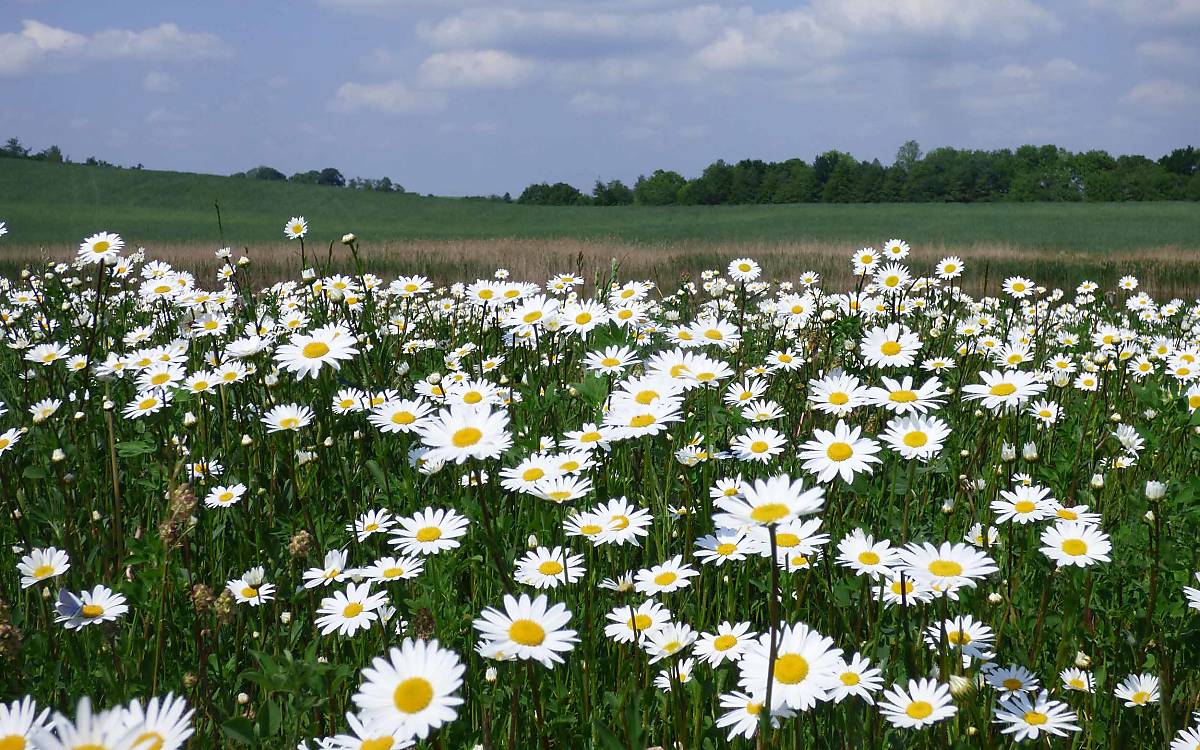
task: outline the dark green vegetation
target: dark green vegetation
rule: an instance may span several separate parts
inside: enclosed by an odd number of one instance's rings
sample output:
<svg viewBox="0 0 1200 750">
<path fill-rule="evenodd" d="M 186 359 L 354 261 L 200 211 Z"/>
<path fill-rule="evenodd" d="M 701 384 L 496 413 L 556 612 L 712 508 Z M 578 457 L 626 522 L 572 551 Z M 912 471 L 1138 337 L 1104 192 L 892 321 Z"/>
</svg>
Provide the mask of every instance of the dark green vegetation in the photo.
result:
<svg viewBox="0 0 1200 750">
<path fill-rule="evenodd" d="M 777 163 L 746 159 L 731 165 L 719 159 L 691 180 L 674 171 L 656 170 L 648 177 L 640 176 L 632 189 L 617 180 L 606 183 L 597 180 L 590 197 L 567 183 L 529 185 L 517 201 L 537 205 L 724 205 L 731 204 L 927 202 L 1106 202 L 1123 201 L 1200 200 L 1200 151 L 1190 146 L 1173 150 L 1156 161 L 1140 155 L 1113 156 L 1102 150 L 1074 153 L 1052 145 L 985 151 L 940 148 L 924 155 L 914 140 L 900 147 L 893 164 L 886 166 L 877 161 L 860 161 L 845 152 L 829 151 L 817 156 L 811 164 L 796 158 Z"/>
<path fill-rule="evenodd" d="M 221 241 L 214 204 L 220 202 L 225 243 L 236 246 L 283 240 L 282 226 L 290 216 L 303 214 L 311 223 L 310 242 L 324 244 L 352 230 L 367 243 L 403 239 L 484 239 L 504 237 L 606 239 L 643 243 L 691 241 L 752 242 L 816 241 L 846 247 L 901 237 L 916 245 L 964 247 L 983 244 L 1036 248 L 1113 251 L 1157 247 L 1200 248 L 1200 206 L 1187 202 L 783 205 L 626 207 L 530 206 L 495 201 L 441 198 L 193 174 L 0 159 L 0 220 L 7 222 L 10 233 L 3 241 L 16 245 L 55 245 L 102 230 L 116 231 L 135 244 Z"/>
</svg>

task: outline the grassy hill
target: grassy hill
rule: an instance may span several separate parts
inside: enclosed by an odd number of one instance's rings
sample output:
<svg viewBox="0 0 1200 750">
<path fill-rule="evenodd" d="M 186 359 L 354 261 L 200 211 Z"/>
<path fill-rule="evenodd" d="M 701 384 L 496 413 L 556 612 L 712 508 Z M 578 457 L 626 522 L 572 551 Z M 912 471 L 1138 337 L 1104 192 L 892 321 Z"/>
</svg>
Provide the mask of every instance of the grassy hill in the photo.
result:
<svg viewBox="0 0 1200 750">
<path fill-rule="evenodd" d="M 958 246 L 989 244 L 1064 250 L 1125 251 L 1148 247 L 1200 248 L 1200 203 L 1063 204 L 906 204 L 679 207 L 540 207 L 451 198 L 432 198 L 174 172 L 105 168 L 0 159 L 0 219 L 9 223 L 8 244 L 63 246 L 98 230 L 117 231 L 134 243 L 218 242 L 215 202 L 219 200 L 227 245 L 249 245 L 282 239 L 282 225 L 292 214 L 308 217 L 315 242 L 326 242 L 352 230 L 366 241 L 417 239 L 558 238 L 607 239 L 640 243 L 663 243 L 683 241 L 746 242 L 817 241 L 849 246 L 902 237 L 913 243 Z"/>
</svg>

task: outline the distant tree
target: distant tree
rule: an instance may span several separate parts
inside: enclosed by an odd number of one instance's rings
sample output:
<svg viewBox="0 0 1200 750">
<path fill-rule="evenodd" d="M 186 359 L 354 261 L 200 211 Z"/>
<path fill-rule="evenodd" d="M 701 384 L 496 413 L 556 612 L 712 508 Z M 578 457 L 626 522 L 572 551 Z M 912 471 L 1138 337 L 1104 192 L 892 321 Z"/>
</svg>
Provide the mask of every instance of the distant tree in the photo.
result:
<svg viewBox="0 0 1200 750">
<path fill-rule="evenodd" d="M 317 178 L 317 184 L 336 187 L 345 187 L 346 181 L 340 171 L 332 167 L 327 167 L 320 171 Z"/>
<path fill-rule="evenodd" d="M 517 200 L 518 203 L 534 205 L 582 205 L 587 203 L 587 197 L 575 187 L 562 182 L 552 184 L 540 183 L 528 186 Z"/>
<path fill-rule="evenodd" d="M 922 152 L 919 143 L 914 140 L 908 140 L 902 145 L 898 149 L 895 157 L 894 166 L 898 167 L 907 172 L 922 158 Z"/>
<path fill-rule="evenodd" d="M 507 203 L 511 203 L 513 200 L 511 195 L 508 191 L 503 194 L 503 201 Z"/>
<path fill-rule="evenodd" d="M 605 206 L 628 205 L 634 203 L 634 191 L 619 180 L 613 180 L 607 183 L 597 180 L 592 190 L 593 204 L 599 206 Z"/>
<path fill-rule="evenodd" d="M 677 172 L 659 169 L 654 171 L 649 178 L 640 175 L 634 187 L 635 203 L 643 205 L 671 205 L 679 202 L 679 193 L 686 183 L 685 179 Z"/>
<path fill-rule="evenodd" d="M 822 202 L 831 203 L 841 203 L 860 202 L 861 198 L 856 191 L 856 184 L 858 177 L 856 164 L 852 158 L 842 158 L 837 160 L 823 186 L 821 197 Z"/>
<path fill-rule="evenodd" d="M 1167 172 L 1188 177 L 1200 173 L 1200 150 L 1188 145 L 1187 147 L 1174 149 L 1171 153 L 1160 158 L 1158 162 Z"/>
<path fill-rule="evenodd" d="M 246 178 L 268 181 L 284 181 L 288 178 L 282 172 L 272 167 L 265 165 L 261 165 L 250 169 L 245 172 Z"/>
<path fill-rule="evenodd" d="M 817 199 L 818 193 L 818 186 L 814 169 L 801 159 L 792 159 L 780 164 L 778 184 L 773 190 L 770 200 L 774 203 L 792 203 L 811 202 Z"/>
<path fill-rule="evenodd" d="M 715 205 L 731 202 L 731 190 L 733 182 L 733 168 L 721 159 L 706 167 L 701 176 L 693 180 L 688 181 L 679 192 L 678 199 L 680 203 L 698 205 Z"/>
<path fill-rule="evenodd" d="M 316 184 L 321 174 L 316 170 L 309 170 L 305 172 L 296 173 L 289 177 L 289 181 L 302 184 Z"/>
<path fill-rule="evenodd" d="M 19 139 L 15 137 L 11 137 L 6 142 L 3 148 L 0 148 L 0 156 L 10 158 L 25 158 L 29 156 L 29 149 L 25 147 L 20 143 Z"/>
<path fill-rule="evenodd" d="M 36 160 L 54 163 L 63 163 L 65 159 L 60 148 L 56 145 L 52 145 L 32 156 Z"/>
</svg>

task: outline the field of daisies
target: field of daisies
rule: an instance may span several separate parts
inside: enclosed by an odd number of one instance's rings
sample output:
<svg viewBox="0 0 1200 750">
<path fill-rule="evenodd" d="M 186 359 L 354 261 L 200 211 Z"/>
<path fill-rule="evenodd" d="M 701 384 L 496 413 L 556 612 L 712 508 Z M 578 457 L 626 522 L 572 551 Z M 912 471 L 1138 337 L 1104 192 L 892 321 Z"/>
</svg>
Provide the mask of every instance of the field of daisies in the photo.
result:
<svg viewBox="0 0 1200 750">
<path fill-rule="evenodd" d="M 947 258 L 933 268 L 910 267 L 902 240 L 847 254 L 857 282 L 831 290 L 812 272 L 774 283 L 747 257 L 669 289 L 620 277 L 619 268 L 528 281 L 507 274 L 441 287 L 420 276 L 381 279 L 362 266 L 355 237 L 319 240 L 300 216 L 285 227 L 298 253 L 294 279 L 254 289 L 245 280 L 253 260 L 222 249 L 217 279 L 197 279 L 104 232 L 85 239 L 73 264 L 47 263 L 0 283 L 0 750 L 162 750 L 227 747 L 347 749 L 950 747 L 1188 748 L 1200 745 L 1200 550 L 1200 301 L 1156 300 L 1128 276 L 1115 288 L 1048 289 L 1019 276 L 978 300 L 959 287 L 971 259 Z"/>
</svg>

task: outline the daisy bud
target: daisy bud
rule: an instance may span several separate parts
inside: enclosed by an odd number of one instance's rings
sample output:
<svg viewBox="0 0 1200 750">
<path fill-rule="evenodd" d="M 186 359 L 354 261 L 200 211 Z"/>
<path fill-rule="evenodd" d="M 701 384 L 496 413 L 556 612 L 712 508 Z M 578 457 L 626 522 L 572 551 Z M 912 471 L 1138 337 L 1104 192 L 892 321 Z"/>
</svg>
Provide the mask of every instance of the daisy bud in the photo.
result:
<svg viewBox="0 0 1200 750">
<path fill-rule="evenodd" d="M 830 322 L 836 318 L 836 314 L 831 310 L 825 309 L 827 310 L 823 310 L 820 317 L 823 322 Z"/>
<path fill-rule="evenodd" d="M 850 352 L 855 350 L 856 346 L 856 342 L 849 340 L 843 341 L 843 347 L 844 351 Z"/>
<path fill-rule="evenodd" d="M 1001 454 L 1001 459 L 1006 462 L 1010 462 L 1016 460 L 1016 453 L 1014 447 L 1006 442 L 1002 445 Z"/>
<path fill-rule="evenodd" d="M 973 411 L 973 415 L 975 418 L 979 418 L 983 416 L 983 414 L 982 410 L 977 409 Z"/>
<path fill-rule="evenodd" d="M 993 592 L 989 594 L 988 599 L 989 604 L 996 605 L 1000 604 L 1003 600 L 1003 596 L 997 592 Z"/>
<path fill-rule="evenodd" d="M 961 698 L 970 694 L 974 689 L 974 684 L 972 680 L 966 677 L 959 675 L 951 675 L 949 679 L 950 690 L 952 695 L 957 698 Z"/>
<path fill-rule="evenodd" d="M 485 672 L 485 680 L 490 683 L 495 683 L 498 677 L 498 671 L 493 667 L 488 667 Z"/>
<path fill-rule="evenodd" d="M 183 422 L 185 426 L 192 426 L 197 422 L 197 418 L 194 414 L 190 412 L 186 412 L 184 416 Z"/>
<path fill-rule="evenodd" d="M 250 699 L 249 695 L 244 692 L 240 692 L 237 696 L 237 701 L 239 705 L 245 705 L 249 703 Z"/>
<path fill-rule="evenodd" d="M 1079 650 L 1074 657 L 1074 662 L 1075 666 L 1081 669 L 1088 669 L 1091 665 L 1091 660 L 1090 656 Z"/>
<path fill-rule="evenodd" d="M 1118 423 L 1122 421 L 1122 416 L 1119 412 L 1115 412 L 1110 415 L 1110 421 L 1115 422 L 1113 423 Z"/>
<path fill-rule="evenodd" d="M 407 374 L 411 370 L 410 366 L 408 362 L 401 362 L 396 369 L 397 374 L 402 376 Z"/>
<path fill-rule="evenodd" d="M 967 731 L 968 736 L 973 736 L 977 735 L 978 731 L 977 727 L 973 726 L 969 726 L 966 731 Z"/>
<path fill-rule="evenodd" d="M 66 457 L 64 451 L 56 448 L 52 453 L 51 460 L 55 463 L 64 461 Z"/>
<path fill-rule="evenodd" d="M 95 521 L 99 521 L 102 515 L 98 512 L 100 511 L 93 510 L 92 514 L 92 520 Z"/>
<path fill-rule="evenodd" d="M 319 664 L 320 663 L 324 664 L 328 663 L 328 658 L 324 656 L 319 656 L 317 660 Z"/>
<path fill-rule="evenodd" d="M 1053 382 L 1056 387 L 1064 387 L 1068 385 L 1070 381 L 1069 375 L 1060 372 L 1056 372 L 1053 379 Z"/>
<path fill-rule="evenodd" d="M 1146 515 L 1142 516 L 1142 520 L 1148 523 L 1154 523 L 1154 511 L 1149 510 L 1146 511 Z"/>
<path fill-rule="evenodd" d="M 292 619 L 292 613 L 289 611 L 285 611 L 280 614 L 280 619 L 282 624 L 286 625 L 291 623 Z"/>
<path fill-rule="evenodd" d="M 85 416 L 84 412 L 80 411 L 78 411 L 74 413 L 73 418 L 77 421 L 83 419 Z"/>
<path fill-rule="evenodd" d="M 441 373 L 433 372 L 426 377 L 426 381 L 431 384 L 436 385 L 440 383 L 442 378 L 440 374 Z"/>
<path fill-rule="evenodd" d="M 1104 477 L 1101 473 L 1093 474 L 1090 480 L 1090 486 L 1094 489 L 1099 489 L 1104 487 L 1105 483 Z"/>
<path fill-rule="evenodd" d="M 1028 462 L 1036 462 L 1038 459 L 1038 453 L 1036 445 L 1032 442 L 1028 442 L 1023 445 L 1022 452 L 1024 460 Z"/>
<path fill-rule="evenodd" d="M 1143 416 L 1148 420 L 1153 420 L 1157 416 L 1157 412 L 1153 409 L 1147 409 L 1143 412 Z"/>
<path fill-rule="evenodd" d="M 355 234 L 351 232 L 348 232 L 343 235 L 341 239 L 342 244 L 349 245 L 355 242 L 357 238 Z"/>
<path fill-rule="evenodd" d="M 1166 484 L 1158 481 L 1148 480 L 1145 486 L 1145 495 L 1148 500 L 1158 500 L 1165 496 Z"/>
<path fill-rule="evenodd" d="M 953 512 L 955 507 L 955 502 L 953 498 L 947 498 L 943 503 L 941 507 L 941 511 L 946 514 L 949 514 Z"/>
<path fill-rule="evenodd" d="M 331 436 L 327 436 L 323 442 L 324 447 L 328 448 L 333 446 L 333 441 Z"/>
<path fill-rule="evenodd" d="M 310 268 L 307 268 L 302 271 L 302 279 L 305 281 L 310 281 L 316 278 L 316 273 L 314 269 Z"/>
<path fill-rule="evenodd" d="M 251 261 L 248 257 L 244 256 L 240 256 L 237 261 L 237 265 L 243 267 L 249 265 Z"/>
<path fill-rule="evenodd" d="M 102 406 L 105 411 L 111 411 L 115 406 L 114 402 L 106 399 L 103 403 Z"/>
<path fill-rule="evenodd" d="M 252 438 L 247 434 L 243 434 L 240 441 L 242 446 L 250 446 L 253 442 Z"/>
</svg>

